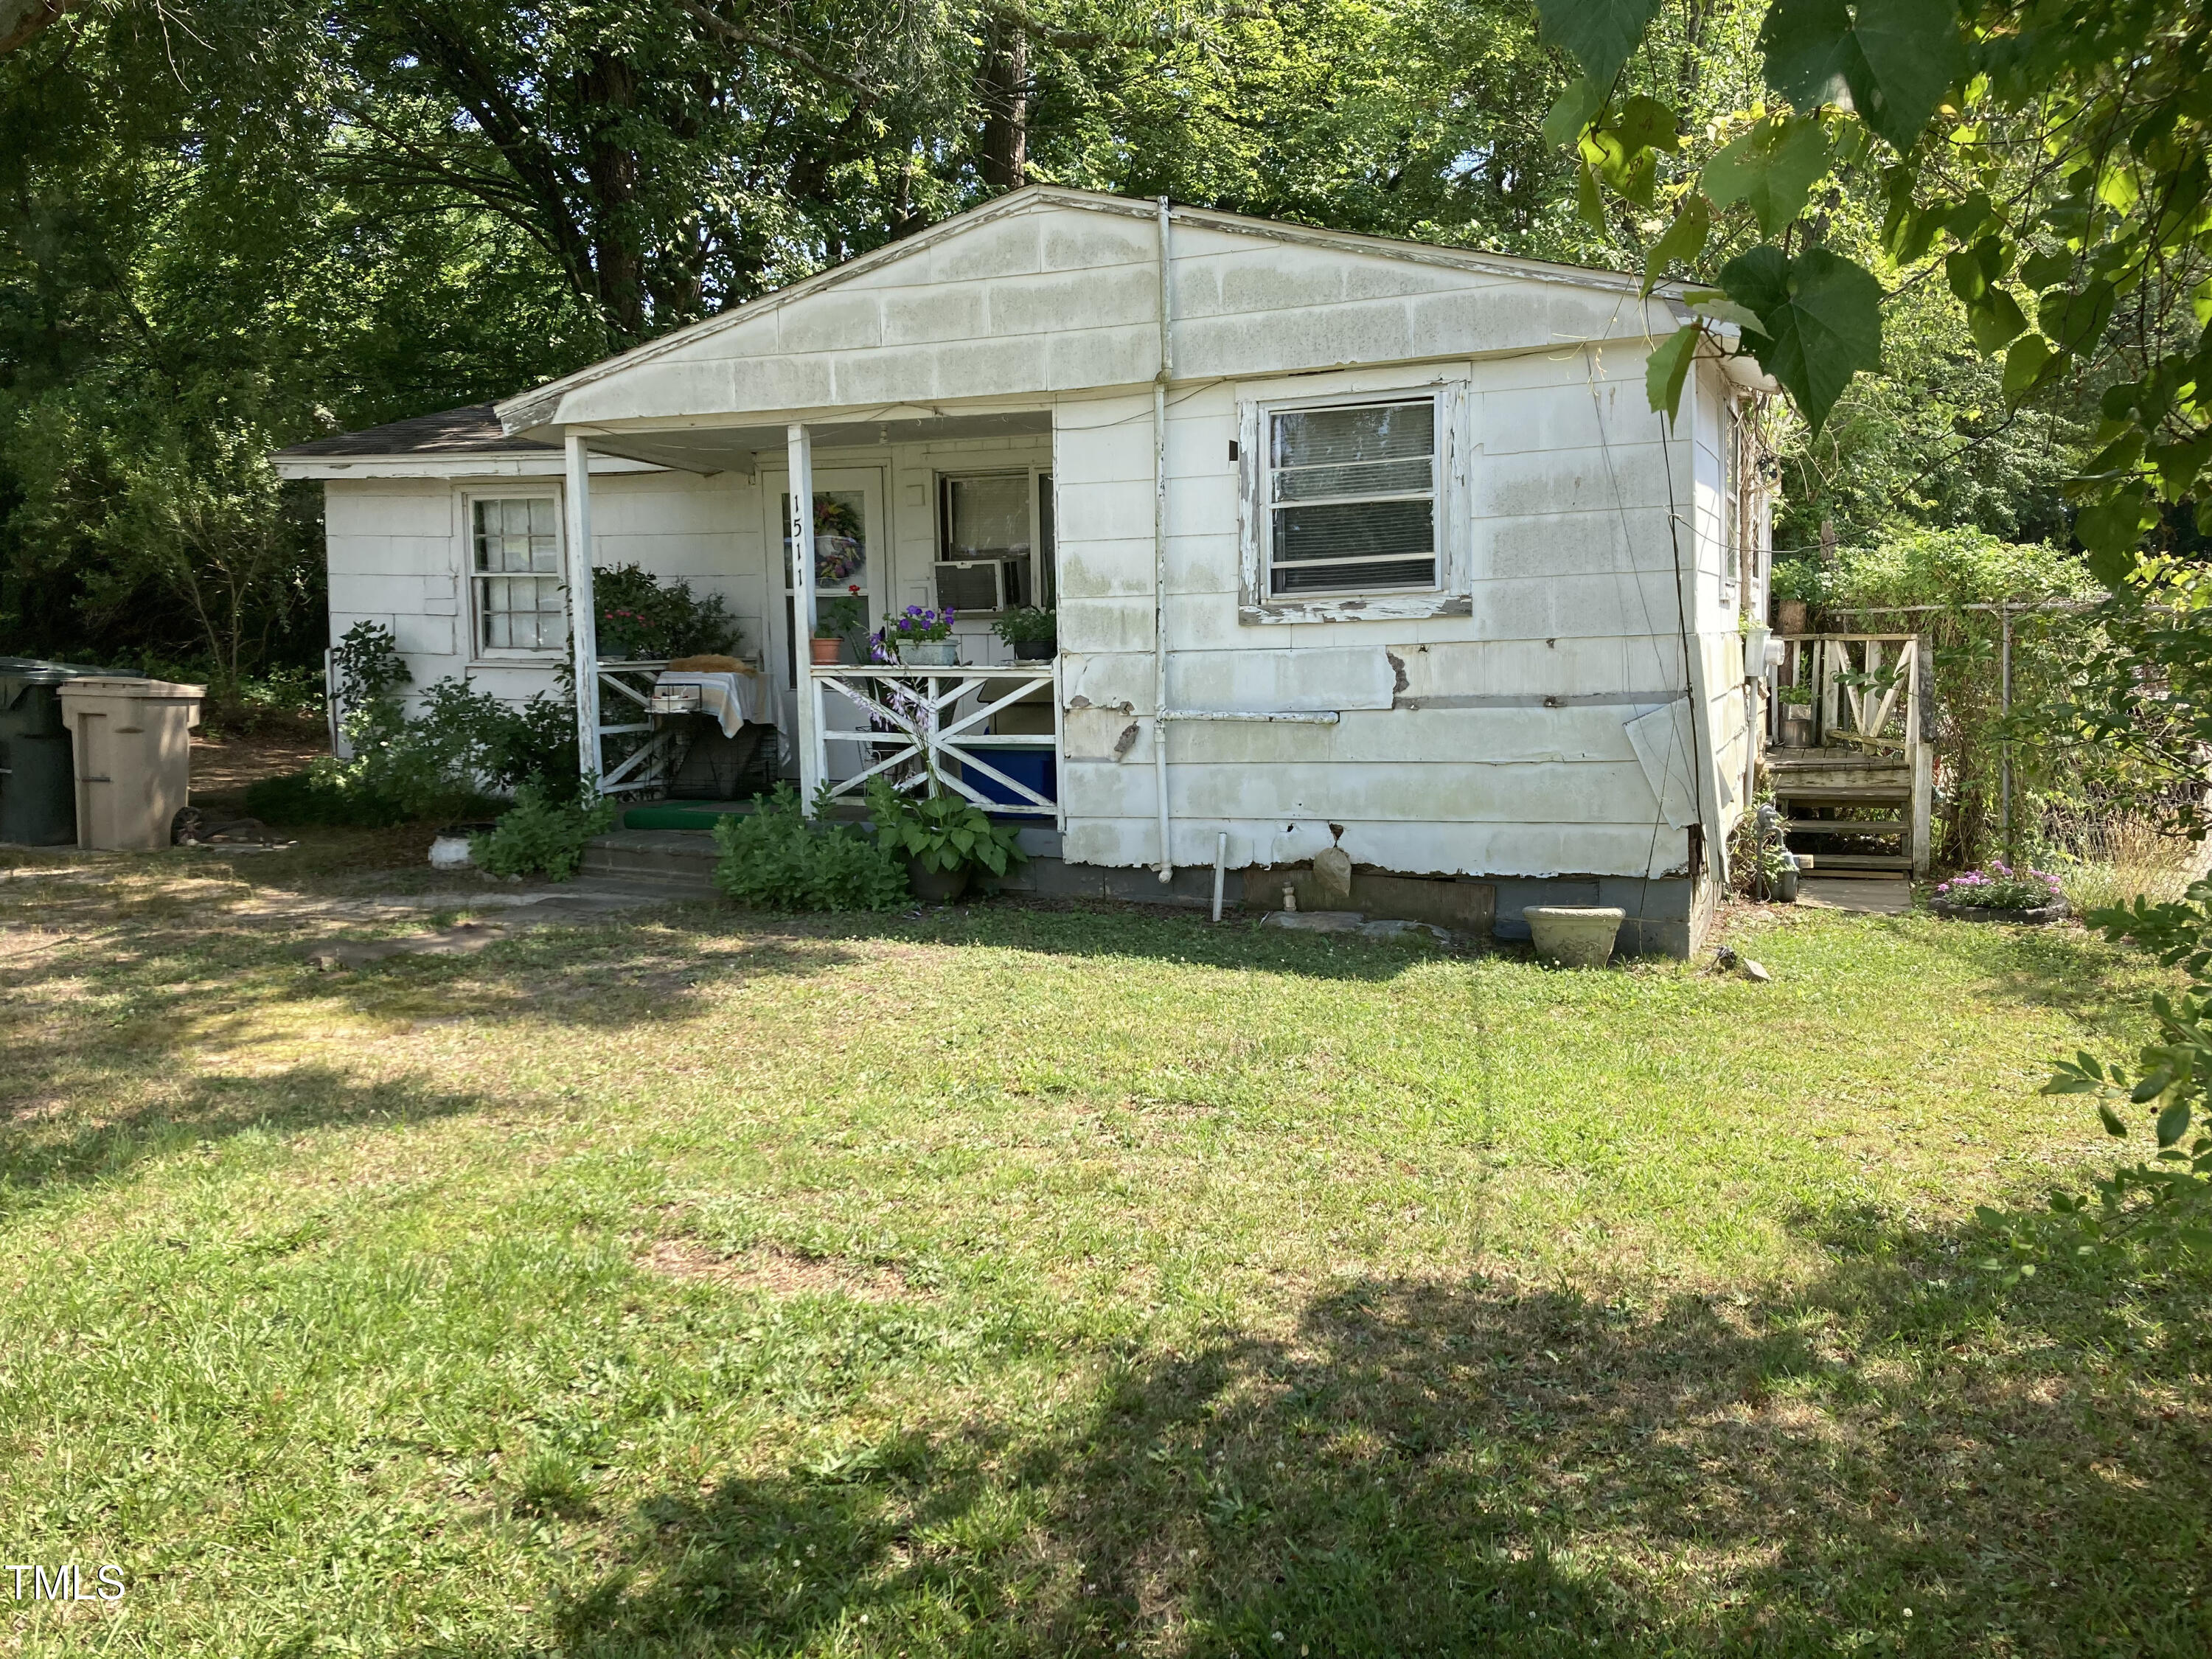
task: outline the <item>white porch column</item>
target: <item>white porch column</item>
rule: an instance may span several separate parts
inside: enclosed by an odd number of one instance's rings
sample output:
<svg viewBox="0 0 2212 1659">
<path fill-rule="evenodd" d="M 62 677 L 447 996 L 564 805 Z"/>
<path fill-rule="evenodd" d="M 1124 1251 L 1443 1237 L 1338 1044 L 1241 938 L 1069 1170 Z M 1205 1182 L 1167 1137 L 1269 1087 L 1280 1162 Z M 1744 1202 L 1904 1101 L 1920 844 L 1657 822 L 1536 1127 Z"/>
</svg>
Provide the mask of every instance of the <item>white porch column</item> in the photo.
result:
<svg viewBox="0 0 2212 1659">
<path fill-rule="evenodd" d="M 811 673 L 811 640 L 817 619 L 815 544 L 811 506 L 812 485 L 811 434 L 804 423 L 792 422 L 787 429 L 790 507 L 789 534 L 793 604 L 792 646 L 794 661 L 796 736 L 800 772 L 800 794 L 804 813 L 812 817 L 815 796 L 823 779 L 820 691 Z"/>
<path fill-rule="evenodd" d="M 580 775 L 587 786 L 595 787 L 603 775 L 599 736 L 599 714 L 592 565 L 592 541 L 589 501 L 588 445 L 583 434 L 572 431 L 565 434 L 565 524 L 566 572 Z"/>
</svg>

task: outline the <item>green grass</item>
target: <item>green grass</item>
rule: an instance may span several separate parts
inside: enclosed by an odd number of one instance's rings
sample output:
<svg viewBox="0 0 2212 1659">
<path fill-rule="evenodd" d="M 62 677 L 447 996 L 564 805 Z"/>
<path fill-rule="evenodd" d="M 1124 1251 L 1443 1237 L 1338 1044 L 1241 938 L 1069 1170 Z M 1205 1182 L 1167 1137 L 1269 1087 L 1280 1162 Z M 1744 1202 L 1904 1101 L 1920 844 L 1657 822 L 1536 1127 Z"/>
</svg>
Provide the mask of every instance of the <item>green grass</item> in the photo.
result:
<svg viewBox="0 0 2212 1659">
<path fill-rule="evenodd" d="M 120 1605 L 13 1604 L 0 1653 L 526 1655 L 2203 1654 L 2212 1439 L 2202 1273 L 2103 1280 L 2051 1273 L 2009 1294 L 1973 1273 L 1975 1203 L 2028 1200 L 2106 1151 L 2080 1103 L 2035 1095 L 2054 1053 L 2128 1048 L 2156 969 L 2079 933 L 1811 915 L 1737 939 L 1775 971 L 1766 987 L 1669 964 L 1589 975 L 1149 915 L 1005 909 L 817 923 L 684 909 L 337 975 L 307 970 L 270 893 L 340 885 L 360 848 L 339 838 L 264 858 L 119 860 L 100 884 L 47 876 L 1 885 L 0 1543 L 14 1563 L 118 1564 L 130 1587 Z"/>
</svg>

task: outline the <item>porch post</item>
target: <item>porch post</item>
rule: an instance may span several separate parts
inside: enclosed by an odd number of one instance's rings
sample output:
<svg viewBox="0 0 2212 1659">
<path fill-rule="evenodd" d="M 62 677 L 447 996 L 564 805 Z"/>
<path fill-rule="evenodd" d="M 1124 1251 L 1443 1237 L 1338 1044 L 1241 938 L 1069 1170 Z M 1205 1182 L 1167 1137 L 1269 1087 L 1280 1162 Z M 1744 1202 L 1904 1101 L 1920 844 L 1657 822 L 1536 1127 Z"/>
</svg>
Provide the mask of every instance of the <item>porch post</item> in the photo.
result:
<svg viewBox="0 0 2212 1659">
<path fill-rule="evenodd" d="M 820 690 L 811 672 L 811 640 L 817 621 L 817 582 L 813 522 L 811 433 L 804 424 L 792 422 L 787 428 L 791 560 L 793 604 L 792 648 L 793 652 L 797 732 L 802 811 L 811 817 L 816 793 L 823 781 Z"/>
<path fill-rule="evenodd" d="M 571 430 L 565 434 L 565 532 L 568 608 L 580 776 L 586 786 L 595 789 L 603 775 L 599 734 L 599 717 L 587 444 L 585 435 Z"/>
</svg>

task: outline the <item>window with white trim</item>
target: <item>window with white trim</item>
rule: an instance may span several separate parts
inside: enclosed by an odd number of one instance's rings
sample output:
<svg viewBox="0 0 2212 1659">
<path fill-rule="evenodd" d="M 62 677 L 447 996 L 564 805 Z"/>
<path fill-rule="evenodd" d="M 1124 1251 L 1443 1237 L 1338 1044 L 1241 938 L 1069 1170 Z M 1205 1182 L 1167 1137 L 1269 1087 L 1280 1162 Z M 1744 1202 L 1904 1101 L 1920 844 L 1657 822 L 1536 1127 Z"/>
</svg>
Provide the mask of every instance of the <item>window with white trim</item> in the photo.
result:
<svg viewBox="0 0 2212 1659">
<path fill-rule="evenodd" d="M 477 648 L 479 652 L 548 652 L 561 649 L 567 642 L 567 618 L 561 555 L 558 503 L 552 496 L 475 499 L 471 501 L 471 573 Z"/>
<path fill-rule="evenodd" d="M 1267 410 L 1261 488 L 1267 597 L 1276 601 L 1323 595 L 1431 591 L 1440 586 L 1439 490 L 1442 422 L 1434 394 Z"/>
</svg>

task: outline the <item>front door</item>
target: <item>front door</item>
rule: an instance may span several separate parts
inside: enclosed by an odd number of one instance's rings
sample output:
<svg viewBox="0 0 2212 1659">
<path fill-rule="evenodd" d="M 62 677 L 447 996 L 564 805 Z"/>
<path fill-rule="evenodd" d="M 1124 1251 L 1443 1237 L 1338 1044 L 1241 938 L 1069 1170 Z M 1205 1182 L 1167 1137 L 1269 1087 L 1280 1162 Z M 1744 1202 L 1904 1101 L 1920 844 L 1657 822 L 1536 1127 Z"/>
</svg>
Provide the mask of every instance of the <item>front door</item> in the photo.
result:
<svg viewBox="0 0 2212 1659">
<path fill-rule="evenodd" d="M 865 634 L 880 626 L 885 596 L 892 592 L 887 564 L 890 546 L 883 516 L 884 476 L 879 467 L 816 468 L 813 491 L 817 610 L 842 599 L 859 600 Z M 809 659 L 809 643 L 800 636 L 791 581 L 788 473 L 780 471 L 768 474 L 763 500 L 771 516 L 766 528 L 766 546 L 775 550 L 783 577 L 770 591 L 781 592 L 781 604 L 771 607 L 769 662 L 777 690 L 778 724 L 783 735 L 783 772 L 797 776 L 797 698 L 800 692 L 798 665 Z M 824 700 L 823 713 L 830 729 L 859 729 L 864 723 L 854 704 L 834 693 Z M 858 769 L 861 746 L 849 742 L 828 744 L 829 775 L 841 778 Z"/>
</svg>

